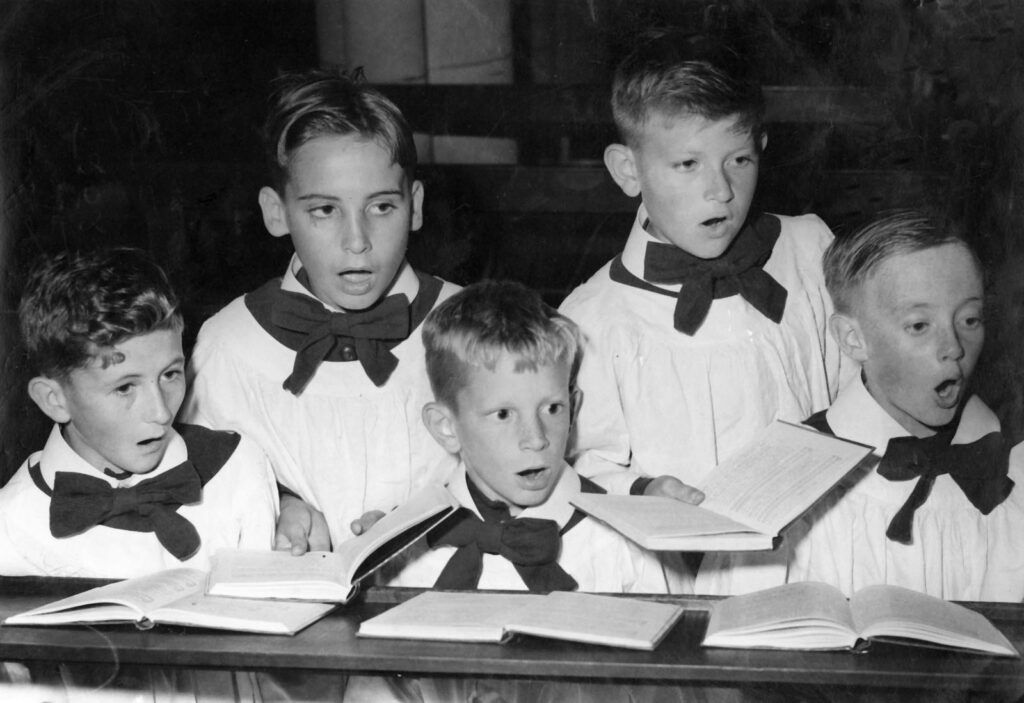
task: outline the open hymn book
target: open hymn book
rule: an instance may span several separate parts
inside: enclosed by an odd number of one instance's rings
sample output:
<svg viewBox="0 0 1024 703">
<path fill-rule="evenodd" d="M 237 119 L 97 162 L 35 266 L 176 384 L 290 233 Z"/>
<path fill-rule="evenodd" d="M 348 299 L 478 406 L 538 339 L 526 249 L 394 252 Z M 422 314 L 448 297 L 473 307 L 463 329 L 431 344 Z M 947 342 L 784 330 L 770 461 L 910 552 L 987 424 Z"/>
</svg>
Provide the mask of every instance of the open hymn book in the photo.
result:
<svg viewBox="0 0 1024 703">
<path fill-rule="evenodd" d="M 703 645 L 712 647 L 793 649 L 798 650 L 833 650 L 862 648 L 869 640 L 888 641 L 965 650 L 992 655 L 1018 657 L 1018 652 L 1000 631 L 984 616 L 963 606 L 915 591 L 892 585 L 868 586 L 856 592 L 848 601 L 839 590 L 830 585 L 816 582 L 796 582 L 722 600 L 713 607 Z"/>
<path fill-rule="evenodd" d="M 432 484 L 415 493 L 405 502 L 385 515 L 364 533 L 343 543 L 332 552 L 310 552 L 297 557 L 283 551 L 239 550 L 235 549 L 219 550 L 213 557 L 208 592 L 212 595 L 248 598 L 299 600 L 345 603 L 354 595 L 360 582 L 402 551 L 457 509 L 458 503 L 445 487 Z"/>
<path fill-rule="evenodd" d="M 206 596 L 207 573 L 198 569 L 178 568 L 108 584 L 7 618 L 4 625 L 134 624 L 141 629 L 147 629 L 156 624 L 169 624 L 270 634 L 293 634 L 325 615 L 335 606 L 321 603 L 269 603 L 265 601 Z"/>
<path fill-rule="evenodd" d="M 564 640 L 652 651 L 681 617 L 684 609 L 678 605 L 620 597 L 573 592 L 555 592 L 545 595 L 525 593 L 427 591 L 360 624 L 358 636 L 373 637 L 501 643 L 517 633 Z"/>
<path fill-rule="evenodd" d="M 701 489 L 706 496 L 698 507 L 671 498 L 583 493 L 570 501 L 582 511 L 601 521 L 647 549 L 666 551 L 740 551 L 772 549 L 781 531 L 809 508 L 871 453 L 871 447 L 818 432 L 807 427 L 776 421 L 765 429 L 749 444 L 713 469 Z"/>
</svg>

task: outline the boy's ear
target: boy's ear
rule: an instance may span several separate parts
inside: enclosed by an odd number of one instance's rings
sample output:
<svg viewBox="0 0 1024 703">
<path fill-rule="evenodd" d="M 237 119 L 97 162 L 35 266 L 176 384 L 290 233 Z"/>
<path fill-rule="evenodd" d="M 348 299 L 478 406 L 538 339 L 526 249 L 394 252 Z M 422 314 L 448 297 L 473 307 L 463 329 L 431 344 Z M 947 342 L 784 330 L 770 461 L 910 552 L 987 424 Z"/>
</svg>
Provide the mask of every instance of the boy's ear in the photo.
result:
<svg viewBox="0 0 1024 703">
<path fill-rule="evenodd" d="M 581 389 L 577 388 L 572 388 L 570 392 L 570 426 L 574 426 L 578 416 L 583 398 L 583 393 Z"/>
<path fill-rule="evenodd" d="M 456 433 L 453 412 L 447 405 L 436 401 L 431 401 L 424 406 L 421 415 L 426 428 L 433 438 L 447 451 L 452 454 L 458 454 L 461 448 L 461 444 Z"/>
<path fill-rule="evenodd" d="M 641 192 L 637 172 L 634 152 L 627 145 L 614 143 L 606 147 L 604 154 L 604 163 L 612 178 L 624 193 L 630 197 L 638 197 Z"/>
<path fill-rule="evenodd" d="M 851 316 L 841 313 L 833 313 L 829 320 L 829 329 L 842 351 L 849 357 L 861 363 L 867 361 L 867 350 L 863 334 L 858 321 Z"/>
<path fill-rule="evenodd" d="M 412 218 L 410 230 L 415 232 L 421 228 L 423 221 L 423 213 L 422 208 L 424 196 L 424 190 L 422 182 L 418 180 L 414 180 L 411 187 L 412 209 Z"/>
<path fill-rule="evenodd" d="M 285 214 L 284 204 L 276 190 L 270 186 L 265 186 L 260 189 L 258 198 L 266 229 L 272 236 L 279 237 L 288 235 L 290 231 Z"/>
<path fill-rule="evenodd" d="M 67 406 L 67 402 L 63 387 L 58 380 L 43 376 L 38 376 L 31 379 L 28 384 L 28 393 L 30 397 L 39 407 L 43 412 L 55 422 L 61 424 L 69 422 L 71 418 Z"/>
<path fill-rule="evenodd" d="M 768 136 L 767 131 L 763 131 L 760 138 L 760 151 L 762 152 L 766 149 L 768 141 Z"/>
</svg>

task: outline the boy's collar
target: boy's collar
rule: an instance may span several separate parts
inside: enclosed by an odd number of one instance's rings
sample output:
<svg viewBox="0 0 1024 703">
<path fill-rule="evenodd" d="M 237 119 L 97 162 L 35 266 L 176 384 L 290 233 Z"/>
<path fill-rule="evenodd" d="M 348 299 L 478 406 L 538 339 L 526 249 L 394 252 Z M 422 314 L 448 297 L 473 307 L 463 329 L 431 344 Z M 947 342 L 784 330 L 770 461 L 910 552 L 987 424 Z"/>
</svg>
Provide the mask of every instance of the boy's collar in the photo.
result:
<svg viewBox="0 0 1024 703">
<path fill-rule="evenodd" d="M 344 311 L 319 299 L 298 280 L 297 275 L 302 268 L 302 264 L 297 255 L 293 254 L 281 284 L 281 290 L 302 294 L 316 299 L 328 310 L 335 312 L 344 312 Z M 418 277 L 407 260 L 403 262 L 395 281 L 385 295 L 404 294 L 409 301 L 413 301 L 418 293 L 420 285 Z"/>
<path fill-rule="evenodd" d="M 581 490 L 580 479 L 571 466 L 565 464 L 561 477 L 547 501 L 540 505 L 525 508 L 517 517 L 553 520 L 563 529 L 575 513 L 575 508 L 568 501 L 579 494 Z M 460 504 L 481 518 L 466 484 L 470 479 L 464 463 L 460 462 L 449 483 L 449 490 Z"/>
<path fill-rule="evenodd" d="M 641 202 L 631 230 L 621 256 L 621 260 L 626 269 L 638 278 L 643 278 L 646 249 L 649 243 L 655 243 L 660 242 L 644 228 L 649 218 L 645 205 Z M 682 284 L 652 284 L 669 291 L 678 292 Z"/>
<path fill-rule="evenodd" d="M 840 392 L 835 401 L 826 413 L 827 422 L 836 435 L 876 447 L 876 453 L 881 454 L 891 438 L 910 436 L 909 432 L 881 407 L 867 389 L 861 376 L 857 374 Z M 953 439 L 953 444 L 971 443 L 991 432 L 1000 430 L 1000 424 L 995 414 L 975 395 L 971 395 L 965 403 L 959 425 Z"/>
<path fill-rule="evenodd" d="M 59 424 L 54 424 L 46 444 L 38 458 L 41 474 L 47 485 L 52 487 L 55 474 L 60 471 L 80 473 L 99 478 L 107 482 L 112 486 L 131 486 L 143 480 L 154 477 L 184 462 L 189 456 L 183 439 L 173 428 L 169 429 L 172 437 L 161 461 L 155 469 L 145 474 L 135 474 L 121 482 L 93 466 L 72 449 L 63 436 Z"/>
</svg>

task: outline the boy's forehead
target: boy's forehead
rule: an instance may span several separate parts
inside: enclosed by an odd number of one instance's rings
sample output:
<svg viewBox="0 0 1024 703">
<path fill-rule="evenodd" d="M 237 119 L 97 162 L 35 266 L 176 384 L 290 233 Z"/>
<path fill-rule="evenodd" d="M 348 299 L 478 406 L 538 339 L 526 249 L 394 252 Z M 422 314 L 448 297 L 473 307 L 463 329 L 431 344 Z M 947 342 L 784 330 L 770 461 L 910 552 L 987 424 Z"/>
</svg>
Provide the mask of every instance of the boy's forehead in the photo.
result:
<svg viewBox="0 0 1024 703">
<path fill-rule="evenodd" d="M 740 114 L 734 114 L 718 117 L 708 117 L 689 110 L 668 110 L 661 108 L 654 108 L 648 112 L 647 117 L 639 127 L 637 137 L 644 142 L 664 137 L 669 131 L 677 135 L 687 133 L 694 135 L 701 134 L 711 131 L 721 132 L 737 139 L 754 142 L 754 135 L 748 125 L 744 123 Z"/>
<path fill-rule="evenodd" d="M 388 146 L 377 139 L 356 134 L 318 136 L 307 141 L 292 151 L 288 159 L 287 168 L 289 185 L 300 189 L 323 178 L 336 178 L 340 175 L 351 175 L 353 184 L 363 184 L 368 188 L 385 185 L 405 191 L 409 186 L 407 175 Z"/>
<path fill-rule="evenodd" d="M 850 291 L 856 305 L 870 300 L 888 307 L 897 308 L 901 306 L 924 305 L 942 300 L 952 292 L 968 296 L 982 293 L 982 273 L 975 257 L 965 246 L 955 243 L 947 243 L 935 247 L 895 253 L 878 262 L 863 280 Z"/>
</svg>

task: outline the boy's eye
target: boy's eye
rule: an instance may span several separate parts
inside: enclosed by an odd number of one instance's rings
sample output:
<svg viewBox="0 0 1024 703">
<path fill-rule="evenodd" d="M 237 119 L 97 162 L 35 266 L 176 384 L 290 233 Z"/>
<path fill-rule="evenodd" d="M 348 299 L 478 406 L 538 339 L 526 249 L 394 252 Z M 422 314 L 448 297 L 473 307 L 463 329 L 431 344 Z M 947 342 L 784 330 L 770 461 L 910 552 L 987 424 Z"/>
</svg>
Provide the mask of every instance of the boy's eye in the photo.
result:
<svg viewBox="0 0 1024 703">
<path fill-rule="evenodd" d="M 735 162 L 739 165 L 744 166 L 752 164 L 756 162 L 752 156 L 746 155 L 743 155 L 736 157 Z"/>
<path fill-rule="evenodd" d="M 676 163 L 675 166 L 677 169 L 686 171 L 694 169 L 697 165 L 697 161 L 693 159 L 686 159 Z"/>
<path fill-rule="evenodd" d="M 961 320 L 961 324 L 968 329 L 975 329 L 984 326 L 984 318 L 980 315 L 968 315 Z"/>
<path fill-rule="evenodd" d="M 169 369 L 164 374 L 165 379 L 170 380 L 176 380 L 181 377 L 183 373 L 181 369 Z"/>
<path fill-rule="evenodd" d="M 921 334 L 928 330 L 929 326 L 929 323 L 925 321 L 917 321 L 909 323 L 906 327 L 907 331 L 913 334 Z"/>
<path fill-rule="evenodd" d="M 126 383 L 116 387 L 114 390 L 115 393 L 119 395 L 125 395 L 129 394 L 132 390 L 134 386 L 130 383 Z"/>
<path fill-rule="evenodd" d="M 322 205 L 310 209 L 311 216 L 317 219 L 327 219 L 334 215 L 336 208 L 332 205 Z"/>
<path fill-rule="evenodd" d="M 371 210 L 374 214 L 385 215 L 397 209 L 397 207 L 394 203 L 388 202 L 382 202 L 378 203 L 371 204 Z"/>
<path fill-rule="evenodd" d="M 494 416 L 499 420 L 503 421 L 509 419 L 511 416 L 511 412 L 508 408 L 503 408 L 495 411 Z"/>
<path fill-rule="evenodd" d="M 558 402 L 548 404 L 547 409 L 548 414 L 553 415 L 557 415 L 563 411 L 564 407 L 564 403 Z"/>
</svg>

